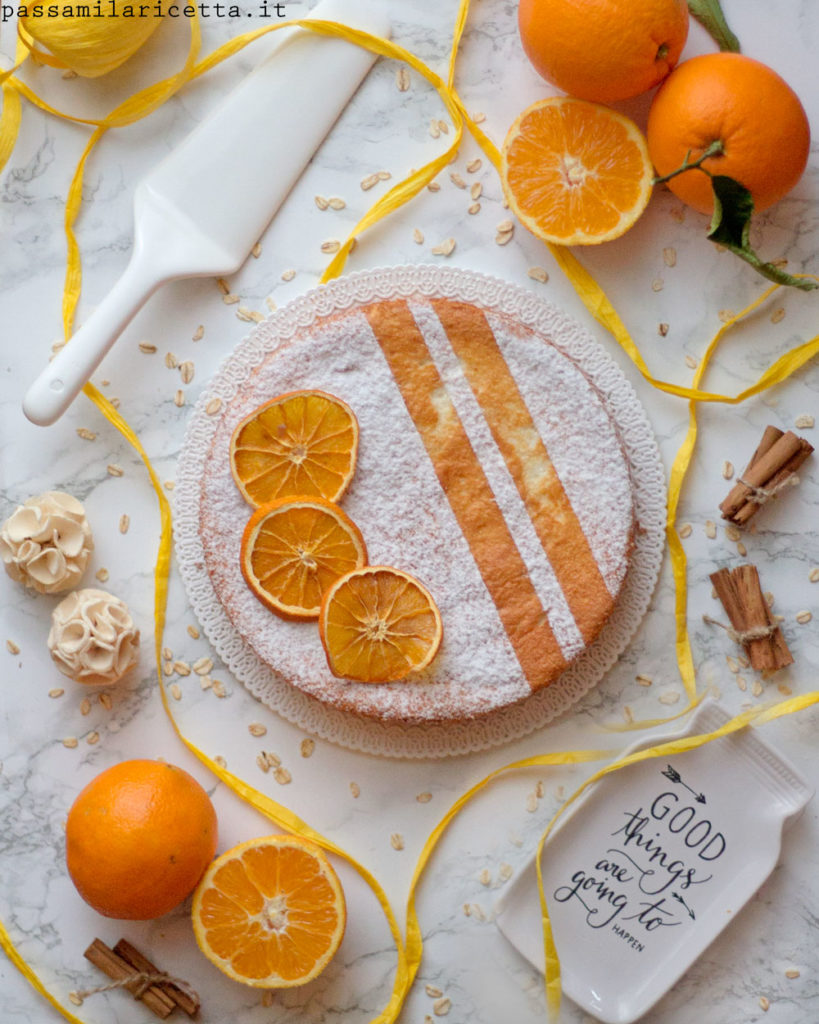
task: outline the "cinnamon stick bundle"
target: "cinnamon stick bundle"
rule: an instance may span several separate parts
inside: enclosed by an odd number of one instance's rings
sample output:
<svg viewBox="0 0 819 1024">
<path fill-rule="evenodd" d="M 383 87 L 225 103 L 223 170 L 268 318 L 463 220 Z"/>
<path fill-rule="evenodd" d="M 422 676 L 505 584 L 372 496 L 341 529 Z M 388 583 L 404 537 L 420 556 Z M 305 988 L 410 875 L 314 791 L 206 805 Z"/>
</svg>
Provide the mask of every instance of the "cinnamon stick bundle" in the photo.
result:
<svg viewBox="0 0 819 1024">
<path fill-rule="evenodd" d="M 794 661 L 780 629 L 773 617 L 763 594 L 757 568 L 750 564 L 743 564 L 731 570 L 724 568 L 710 575 L 710 579 L 731 623 L 730 632 L 735 640 L 743 645 L 753 669 L 764 672 L 772 672 L 790 665 Z"/>
<path fill-rule="evenodd" d="M 100 938 L 95 938 L 83 954 L 86 958 L 113 980 L 115 986 L 126 988 L 159 1018 L 165 1019 L 178 1007 L 191 1016 L 197 1015 L 200 1005 L 198 995 L 184 982 L 168 975 L 159 969 L 126 940 L 121 938 L 112 950 Z M 104 986 L 79 994 L 84 997 L 97 992 L 105 991 L 112 986 Z"/>
<path fill-rule="evenodd" d="M 740 478 L 720 505 L 722 517 L 738 525 L 746 523 L 769 498 L 773 497 L 792 480 L 795 472 L 814 450 L 808 441 L 799 437 L 791 431 L 784 432 L 773 426 L 767 426 L 760 442 Z"/>
</svg>

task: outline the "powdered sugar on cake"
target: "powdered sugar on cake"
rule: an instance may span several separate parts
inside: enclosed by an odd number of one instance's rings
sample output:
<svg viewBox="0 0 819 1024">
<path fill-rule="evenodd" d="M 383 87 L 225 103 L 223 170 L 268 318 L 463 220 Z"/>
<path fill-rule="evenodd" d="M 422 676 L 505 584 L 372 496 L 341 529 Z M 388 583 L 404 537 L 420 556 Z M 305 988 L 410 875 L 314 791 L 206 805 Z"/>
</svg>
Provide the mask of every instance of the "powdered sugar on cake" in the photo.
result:
<svg viewBox="0 0 819 1024">
<path fill-rule="evenodd" d="M 304 692 L 340 708 L 388 720 L 455 720 L 478 716 L 520 700 L 531 692 L 497 611 L 369 323 L 359 310 L 321 318 L 266 354 L 223 413 L 211 443 L 201 485 L 200 530 L 207 568 L 220 602 L 245 642 L 279 675 Z M 416 576 L 433 592 L 444 622 L 444 640 L 438 657 L 424 675 L 394 684 L 361 684 L 337 679 L 329 672 L 315 624 L 283 621 L 266 610 L 245 585 L 239 566 L 240 537 L 251 511 L 235 487 L 229 467 L 229 441 L 234 427 L 259 405 L 280 393 L 316 387 L 336 395 L 353 407 L 361 429 L 356 476 L 340 504 L 362 530 L 372 563 L 391 564 Z M 488 318 L 594 554 L 610 594 L 617 595 L 625 577 L 632 540 L 633 516 L 628 466 L 604 399 L 566 353 L 499 314 Z M 555 576 L 481 417 L 428 301 L 419 295 L 409 303 L 513 535 L 567 661 L 584 646 Z"/>
</svg>

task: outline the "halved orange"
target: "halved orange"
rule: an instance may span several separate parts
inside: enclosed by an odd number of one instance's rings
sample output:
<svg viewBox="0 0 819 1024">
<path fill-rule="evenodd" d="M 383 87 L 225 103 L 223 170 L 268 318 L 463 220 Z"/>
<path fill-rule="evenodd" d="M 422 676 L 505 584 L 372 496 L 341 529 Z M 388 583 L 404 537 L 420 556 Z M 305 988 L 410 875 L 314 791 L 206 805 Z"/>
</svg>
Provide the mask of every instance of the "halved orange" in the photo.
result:
<svg viewBox="0 0 819 1024">
<path fill-rule="evenodd" d="M 644 136 L 636 124 L 620 113 L 602 105 L 567 97 L 551 97 L 535 103 L 520 114 L 508 132 L 502 151 L 501 181 L 509 206 L 527 229 L 544 240 L 561 245 L 595 244 L 617 238 L 633 225 L 647 205 L 652 190 L 653 170 Z"/>
<path fill-rule="evenodd" d="M 258 408 L 238 425 L 231 438 L 230 461 L 233 477 L 244 498 L 250 505 L 258 506 L 274 499 L 296 495 L 319 496 L 335 502 L 347 488 L 354 474 L 359 436 L 358 424 L 352 409 L 339 398 L 318 390 L 303 390 L 280 395 Z"/>
<path fill-rule="evenodd" d="M 241 569 L 247 583 L 261 601 L 274 612 L 286 618 L 314 618 L 318 616 L 323 594 L 333 581 L 353 569 L 366 565 L 367 553 L 363 538 L 357 526 L 336 504 L 321 498 L 296 496 L 267 503 L 257 508 L 246 525 L 241 542 Z"/>
<path fill-rule="evenodd" d="M 193 927 L 197 943 L 207 959 L 232 979 L 254 987 L 274 988 L 294 987 L 312 981 L 326 967 L 341 943 L 346 923 L 346 906 L 343 891 L 336 873 L 321 848 L 297 836 L 275 835 L 246 841 L 213 860 L 195 891 L 192 906 Z"/>
<path fill-rule="evenodd" d="M 331 584 L 323 597 L 319 619 L 319 631 L 330 669 L 336 676 L 364 682 L 385 682 L 399 680 L 425 669 L 436 655 L 442 638 L 442 625 L 440 613 L 429 591 L 416 579 L 403 571 L 388 566 L 374 566 L 353 570 Z"/>
</svg>

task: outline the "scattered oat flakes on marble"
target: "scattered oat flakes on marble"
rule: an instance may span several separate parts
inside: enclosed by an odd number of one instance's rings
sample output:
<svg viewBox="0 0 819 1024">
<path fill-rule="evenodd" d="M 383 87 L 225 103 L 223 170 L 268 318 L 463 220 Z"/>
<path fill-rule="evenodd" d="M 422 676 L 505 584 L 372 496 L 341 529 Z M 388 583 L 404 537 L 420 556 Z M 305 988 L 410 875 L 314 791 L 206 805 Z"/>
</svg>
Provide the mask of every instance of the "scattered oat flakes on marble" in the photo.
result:
<svg viewBox="0 0 819 1024">
<path fill-rule="evenodd" d="M 253 320 L 252 312 L 247 306 L 240 305 L 237 309 L 235 314 L 238 319 L 244 322 L 252 322 Z"/>
<path fill-rule="evenodd" d="M 726 662 L 731 673 L 736 674 L 738 673 L 740 668 L 739 664 L 736 659 L 729 655 L 726 655 Z"/>
<path fill-rule="evenodd" d="M 666 691 L 659 696 L 659 702 L 665 705 L 672 705 L 677 703 L 681 697 L 678 691 Z"/>
<path fill-rule="evenodd" d="M 482 159 L 479 157 L 477 157 L 472 160 L 466 165 L 466 171 L 471 174 L 475 173 L 481 168 L 482 164 Z"/>
<path fill-rule="evenodd" d="M 542 780 L 538 780 L 535 786 L 534 792 L 536 797 L 540 800 L 544 795 L 545 790 L 544 785 Z"/>
<path fill-rule="evenodd" d="M 7 649 L 10 654 L 14 655 L 18 655 L 20 652 L 20 648 L 15 642 L 10 639 L 7 639 L 6 644 Z"/>
<path fill-rule="evenodd" d="M 763 596 L 769 608 L 772 608 L 775 602 L 775 597 L 772 591 L 768 591 L 763 592 Z"/>
<path fill-rule="evenodd" d="M 248 730 L 253 737 L 260 737 L 266 735 L 268 729 L 262 723 L 254 722 L 248 726 Z"/>
<path fill-rule="evenodd" d="M 733 524 L 728 524 L 725 528 L 725 534 L 727 539 L 732 542 L 738 542 L 741 538 L 741 532 L 737 526 Z"/>
<path fill-rule="evenodd" d="M 329 205 L 328 199 L 321 195 L 318 194 L 314 196 L 314 202 L 316 206 L 319 210 L 324 211 L 328 209 Z"/>
<path fill-rule="evenodd" d="M 721 322 L 727 323 L 733 319 L 736 315 L 734 311 L 729 309 L 723 309 L 719 311 L 718 316 Z"/>
<path fill-rule="evenodd" d="M 179 364 L 175 354 L 169 351 L 165 354 L 164 360 L 165 366 L 169 369 L 176 369 Z"/>
<path fill-rule="evenodd" d="M 379 182 L 379 177 L 377 173 L 371 173 L 363 178 L 360 183 L 361 190 L 367 191 L 374 187 Z"/>
<path fill-rule="evenodd" d="M 192 666 L 192 671 L 198 675 L 210 674 L 214 666 L 213 659 L 208 656 L 202 656 L 195 661 Z M 198 631 L 195 632 L 198 638 Z"/>
<path fill-rule="evenodd" d="M 119 531 L 121 534 L 125 534 L 128 532 L 130 524 L 130 518 L 127 514 L 123 514 L 120 518 L 119 523 Z"/>
<path fill-rule="evenodd" d="M 191 674 L 191 667 L 187 662 L 181 659 L 176 659 L 174 662 L 174 669 L 177 674 L 181 676 L 186 677 Z"/>
<path fill-rule="evenodd" d="M 347 204 L 343 198 L 335 196 L 336 197 L 330 197 L 328 201 L 330 208 L 335 211 L 339 211 L 345 209 Z"/>
<path fill-rule="evenodd" d="M 663 261 L 666 266 L 671 268 L 675 266 L 677 261 L 677 256 L 676 249 L 672 247 L 667 247 L 663 249 Z"/>
<path fill-rule="evenodd" d="M 300 744 L 300 753 L 303 758 L 307 758 L 311 757 L 315 749 L 315 741 L 309 737 L 305 737 Z"/>
<path fill-rule="evenodd" d="M 451 172 L 449 176 L 451 181 L 457 188 L 462 189 L 466 189 L 467 186 L 466 183 L 460 174 L 456 172 Z"/>
<path fill-rule="evenodd" d="M 274 1002 L 274 990 L 265 990 L 262 995 L 261 999 L 261 1003 L 262 1007 L 268 1008 L 272 1006 Z"/>
<path fill-rule="evenodd" d="M 397 851 L 400 851 L 404 849 L 404 841 L 403 836 L 399 833 L 395 832 L 390 835 L 390 844 L 393 849 Z"/>
<path fill-rule="evenodd" d="M 106 710 L 110 711 L 113 706 L 113 702 L 111 696 L 106 691 L 100 694 L 98 699 L 101 706 Z"/>
<path fill-rule="evenodd" d="M 438 987 L 428 983 L 425 987 L 425 991 L 427 996 L 433 999 L 441 998 L 444 994 L 443 990 Z"/>
<path fill-rule="evenodd" d="M 495 243 L 500 246 L 504 246 L 512 240 L 513 236 L 513 232 L 505 232 L 496 234 L 495 239 Z"/>
<path fill-rule="evenodd" d="M 341 242 L 336 239 L 331 239 L 323 242 L 320 247 L 322 252 L 326 254 L 332 254 L 338 252 L 341 247 Z"/>
<path fill-rule="evenodd" d="M 740 675 L 736 675 L 736 683 L 739 689 L 743 692 L 747 692 L 747 682 L 745 678 Z"/>
<path fill-rule="evenodd" d="M 686 365 L 691 369 L 697 369 L 698 365 L 698 361 L 690 355 L 685 355 L 685 361 Z"/>
<path fill-rule="evenodd" d="M 470 215 L 476 215 L 480 210 L 482 205 L 478 202 L 473 202 L 467 209 L 467 213 Z"/>
<path fill-rule="evenodd" d="M 429 127 L 429 134 L 431 138 L 436 139 L 440 138 L 440 130 L 438 126 L 437 119 L 431 119 Z"/>
<path fill-rule="evenodd" d="M 90 699 L 86 697 L 81 701 L 80 706 L 80 711 L 81 715 L 85 716 L 89 714 L 91 710 L 91 704 Z"/>
<path fill-rule="evenodd" d="M 547 283 L 549 279 L 549 275 L 545 268 L 538 266 L 528 268 L 527 275 L 530 279 L 543 283 Z"/>
<path fill-rule="evenodd" d="M 174 395 L 174 404 L 178 407 L 182 408 L 185 404 L 185 393 L 181 389 L 177 389 Z"/>
<path fill-rule="evenodd" d="M 377 176 L 378 180 L 383 181 L 391 180 L 392 176 L 391 172 L 385 170 L 381 170 L 377 172 Z"/>
<path fill-rule="evenodd" d="M 747 549 L 745 545 L 742 541 L 736 543 L 737 552 L 741 557 L 745 557 L 747 554 Z"/>
<path fill-rule="evenodd" d="M 478 124 L 483 123 L 486 119 L 486 113 L 479 111 L 471 114 L 471 119 L 473 123 Z"/>
<path fill-rule="evenodd" d="M 794 968 L 790 968 L 785 971 L 785 977 L 792 980 L 800 977 L 800 971 Z"/>
<path fill-rule="evenodd" d="M 451 1000 L 445 996 L 437 1000 L 433 1004 L 433 1013 L 437 1016 L 445 1016 L 450 1012 L 451 1006 Z"/>
<path fill-rule="evenodd" d="M 289 770 L 281 766 L 279 766 L 274 769 L 273 776 L 276 782 L 281 785 L 288 785 L 292 780 L 292 776 Z"/>
<path fill-rule="evenodd" d="M 679 528 L 679 536 L 684 539 L 690 536 L 692 532 L 693 528 L 690 524 L 685 524 Z"/>
<path fill-rule="evenodd" d="M 355 782 L 349 782 L 349 788 L 352 796 L 355 800 L 360 796 L 360 786 Z"/>
<path fill-rule="evenodd" d="M 78 745 L 78 741 L 76 737 L 65 737 L 62 742 L 63 746 L 69 749 L 75 749 Z"/>
<path fill-rule="evenodd" d="M 504 862 L 500 864 L 498 875 L 500 882 L 506 882 L 511 878 L 514 872 L 513 867 L 509 864 Z"/>
<path fill-rule="evenodd" d="M 157 352 L 157 348 L 156 344 L 144 341 L 138 343 L 138 347 L 141 352 L 145 354 L 154 354 Z"/>
<path fill-rule="evenodd" d="M 436 192 L 440 191 L 441 187 L 440 183 L 434 180 L 427 184 L 426 188 L 431 192 Z"/>
<path fill-rule="evenodd" d="M 812 567 L 808 575 L 809 581 L 813 583 L 819 582 L 819 567 Z"/>
<path fill-rule="evenodd" d="M 260 241 L 257 241 L 254 245 L 251 250 L 251 255 L 256 259 L 260 258 L 262 251 L 262 246 Z"/>
<path fill-rule="evenodd" d="M 634 719 L 632 710 L 629 705 L 625 705 L 622 712 L 624 720 L 628 723 L 632 723 Z"/>
<path fill-rule="evenodd" d="M 416 795 L 416 802 L 424 804 L 430 802 L 432 798 L 432 792 L 426 791 Z"/>
<path fill-rule="evenodd" d="M 180 376 L 183 383 L 188 384 L 193 381 L 195 373 L 195 363 L 191 360 L 184 360 L 179 365 Z"/>
<path fill-rule="evenodd" d="M 733 478 L 734 472 L 734 468 L 733 464 L 729 460 L 724 460 L 722 467 L 722 475 L 724 479 L 729 480 Z"/>
<path fill-rule="evenodd" d="M 815 420 L 814 416 L 807 414 L 802 414 L 795 419 L 794 424 L 798 429 L 812 429 L 815 425 Z"/>
<path fill-rule="evenodd" d="M 227 691 L 225 685 L 222 681 L 213 679 L 211 686 L 212 691 L 217 698 L 222 699 L 227 698 Z"/>
<path fill-rule="evenodd" d="M 181 688 L 178 683 L 174 682 L 169 688 L 171 695 L 173 699 L 179 701 L 182 697 L 182 692 Z"/>
<path fill-rule="evenodd" d="M 487 887 L 491 886 L 491 873 L 488 868 L 483 868 L 480 872 L 478 878 L 479 882 L 483 885 Z"/>
<path fill-rule="evenodd" d="M 76 429 L 76 433 L 78 437 L 84 440 L 90 441 L 94 441 L 98 435 L 96 433 L 87 428 L 81 427 Z"/>
<path fill-rule="evenodd" d="M 96 745 L 100 739 L 100 735 L 98 731 L 94 730 L 87 735 L 86 739 L 86 743 L 91 746 Z"/>
<path fill-rule="evenodd" d="M 784 683 L 777 683 L 777 689 L 779 693 L 783 696 L 787 697 L 792 695 L 792 691 L 791 687 Z"/>
<path fill-rule="evenodd" d="M 205 330 L 204 325 L 200 324 L 197 327 L 192 337 L 192 341 L 197 342 L 201 340 L 204 336 Z"/>
<path fill-rule="evenodd" d="M 635 678 L 636 682 L 641 686 L 645 687 L 649 687 L 653 685 L 653 680 L 652 678 L 642 674 L 638 674 Z"/>
<path fill-rule="evenodd" d="M 200 633 L 198 627 L 192 624 L 188 624 L 187 629 L 188 635 L 193 639 L 199 639 Z"/>
<path fill-rule="evenodd" d="M 664 322 L 658 323 L 658 332 L 661 337 L 667 336 L 669 329 L 669 324 Z"/>
<path fill-rule="evenodd" d="M 474 182 L 470 188 L 470 197 L 474 200 L 478 200 L 481 196 L 483 191 L 483 187 L 481 182 Z"/>
<path fill-rule="evenodd" d="M 107 471 L 110 476 L 115 477 L 121 477 L 124 475 L 124 471 L 122 467 L 117 464 L 109 464 L 107 467 Z"/>
<path fill-rule="evenodd" d="M 296 275 L 296 271 L 291 268 L 282 272 L 281 276 L 281 280 L 285 282 L 292 281 Z"/>
<path fill-rule="evenodd" d="M 439 130 L 443 135 L 448 135 L 449 131 L 449 126 L 447 122 L 441 119 L 438 119 L 437 124 Z"/>
<path fill-rule="evenodd" d="M 755 678 L 752 684 L 752 696 L 757 697 L 762 696 L 763 690 L 762 684 L 758 678 Z"/>
<path fill-rule="evenodd" d="M 454 250 L 456 246 L 455 238 L 449 237 L 439 244 L 431 248 L 431 253 L 434 255 L 449 256 Z"/>
<path fill-rule="evenodd" d="M 773 311 L 770 317 L 770 322 L 774 324 L 781 322 L 785 316 L 785 310 L 782 306 Z"/>
<path fill-rule="evenodd" d="M 766 1012 L 770 1009 L 770 1002 L 768 998 L 764 996 L 759 996 L 759 1004 L 762 1010 Z"/>
<path fill-rule="evenodd" d="M 95 574 L 96 579 L 102 582 L 106 582 L 109 578 L 110 574 L 108 569 L 102 566 Z"/>
<path fill-rule="evenodd" d="M 209 400 L 205 408 L 206 414 L 212 416 L 218 414 L 222 406 L 222 400 L 217 397 Z"/>
<path fill-rule="evenodd" d="M 808 609 L 799 611 L 796 615 L 796 621 L 801 624 L 805 624 L 811 621 L 812 617 L 812 614 Z"/>
<path fill-rule="evenodd" d="M 256 758 L 256 763 L 260 770 L 265 774 L 269 772 L 270 766 L 267 761 L 263 753 L 259 753 Z"/>
<path fill-rule="evenodd" d="M 715 539 L 717 535 L 717 530 L 715 522 L 711 520 L 706 520 L 705 527 L 705 532 L 706 536 L 710 539 Z"/>
<path fill-rule="evenodd" d="M 227 768 L 227 762 L 225 758 L 220 755 L 216 755 L 213 759 L 216 764 L 223 768 Z"/>
<path fill-rule="evenodd" d="M 230 287 L 224 279 L 220 277 L 216 279 L 217 286 L 224 296 L 230 293 Z"/>
<path fill-rule="evenodd" d="M 651 287 L 653 292 L 660 292 L 664 287 L 664 280 L 661 278 L 655 278 L 652 282 Z"/>
<path fill-rule="evenodd" d="M 395 78 L 396 86 L 400 92 L 407 92 L 410 86 L 410 78 L 409 69 L 403 64 L 397 68 Z"/>
<path fill-rule="evenodd" d="M 223 303 L 227 305 L 234 305 L 240 302 L 240 295 L 233 293 L 231 293 L 223 296 Z"/>
<path fill-rule="evenodd" d="M 267 763 L 268 767 L 276 768 L 281 765 L 281 760 L 278 755 L 271 751 L 262 751 L 262 755 Z"/>
<path fill-rule="evenodd" d="M 423 233 L 420 229 L 416 228 L 413 231 L 413 241 L 417 244 L 422 245 L 424 242 L 424 237 Z"/>
<path fill-rule="evenodd" d="M 526 801 L 526 810 L 528 813 L 532 813 L 537 810 L 538 806 L 538 801 L 536 796 L 534 792 L 530 792 L 527 796 Z"/>
<path fill-rule="evenodd" d="M 79 1007 L 79 1006 L 83 1005 L 83 998 L 75 991 L 70 991 L 68 994 L 68 998 L 72 1005 Z"/>
<path fill-rule="evenodd" d="M 206 675 L 200 677 L 200 686 L 202 690 L 206 690 L 211 688 L 213 681 L 211 677 Z"/>
<path fill-rule="evenodd" d="M 65 692 L 64 688 L 58 687 L 57 688 L 53 688 L 48 691 L 48 696 L 53 699 L 59 698 L 63 696 Z"/>
</svg>

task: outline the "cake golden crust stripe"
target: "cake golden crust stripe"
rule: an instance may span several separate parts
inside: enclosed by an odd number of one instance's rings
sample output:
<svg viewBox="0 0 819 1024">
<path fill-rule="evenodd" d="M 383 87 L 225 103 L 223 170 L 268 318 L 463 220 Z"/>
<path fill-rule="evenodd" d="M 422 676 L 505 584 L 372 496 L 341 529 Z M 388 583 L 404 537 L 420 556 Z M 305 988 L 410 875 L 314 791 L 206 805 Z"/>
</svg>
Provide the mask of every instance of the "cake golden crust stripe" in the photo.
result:
<svg viewBox="0 0 819 1024">
<path fill-rule="evenodd" d="M 483 312 L 472 304 L 447 300 L 432 300 L 432 305 L 444 329 L 522 499 L 539 539 L 556 574 L 572 614 L 585 641 L 590 643 L 610 615 L 614 603 L 593 553 L 507 363 Z"/>
<path fill-rule="evenodd" d="M 405 404 L 431 460 L 437 476 L 471 552 L 529 685 L 535 690 L 554 680 L 566 663 L 522 559 L 422 335 L 405 301 L 384 301 L 368 306 L 363 310 L 388 363 Z"/>
</svg>

